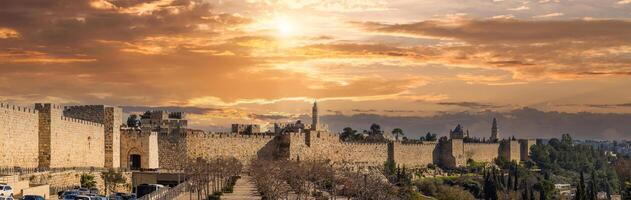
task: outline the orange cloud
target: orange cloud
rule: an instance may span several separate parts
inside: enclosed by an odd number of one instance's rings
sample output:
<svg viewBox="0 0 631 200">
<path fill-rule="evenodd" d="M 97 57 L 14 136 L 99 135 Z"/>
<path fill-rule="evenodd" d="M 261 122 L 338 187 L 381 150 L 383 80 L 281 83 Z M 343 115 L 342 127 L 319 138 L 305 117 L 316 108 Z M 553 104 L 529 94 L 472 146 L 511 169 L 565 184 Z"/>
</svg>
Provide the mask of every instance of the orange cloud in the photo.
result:
<svg viewBox="0 0 631 200">
<path fill-rule="evenodd" d="M 20 34 L 15 30 L 8 28 L 6 28 L 0 27 L 0 39 L 15 38 L 20 37 Z"/>
</svg>

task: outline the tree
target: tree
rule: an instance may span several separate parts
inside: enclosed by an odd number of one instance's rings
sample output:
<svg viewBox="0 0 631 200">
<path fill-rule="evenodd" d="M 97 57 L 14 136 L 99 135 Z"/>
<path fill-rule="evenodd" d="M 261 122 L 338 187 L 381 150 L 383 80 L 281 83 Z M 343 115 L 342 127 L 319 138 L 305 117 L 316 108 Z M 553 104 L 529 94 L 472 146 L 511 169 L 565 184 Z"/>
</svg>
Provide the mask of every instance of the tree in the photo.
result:
<svg viewBox="0 0 631 200">
<path fill-rule="evenodd" d="M 340 135 L 340 139 L 342 139 L 344 141 L 349 141 L 355 139 L 357 136 L 357 130 L 355 130 L 351 129 L 353 128 L 347 127 L 343 129 L 341 134 Z"/>
<path fill-rule="evenodd" d="M 585 184 L 584 175 L 582 171 L 580 174 L 580 181 L 577 187 L 576 193 L 575 200 L 587 200 L 586 195 L 587 197 L 585 190 Z"/>
<path fill-rule="evenodd" d="M 373 123 L 372 125 L 371 123 L 370 130 L 370 134 L 373 135 L 379 135 L 383 134 L 381 130 L 381 128 L 379 124 Z"/>
<path fill-rule="evenodd" d="M 429 131 L 424 138 L 425 141 L 436 141 L 437 137 L 437 135 L 435 134 L 431 134 Z"/>
<path fill-rule="evenodd" d="M 595 172 L 596 171 L 592 170 L 591 177 L 590 186 L 589 195 L 587 199 L 592 200 L 596 200 L 597 198 L 597 194 L 598 192 L 596 188 L 596 177 Z"/>
<path fill-rule="evenodd" d="M 110 191 L 115 191 L 118 185 L 126 183 L 126 178 L 119 172 L 117 172 L 112 169 L 108 169 L 108 171 L 107 172 L 103 172 L 102 171 L 101 176 L 104 181 L 105 188 L 105 192 L 106 196 Z"/>
<path fill-rule="evenodd" d="M 400 128 L 395 128 L 392 130 L 392 134 L 395 135 L 395 140 L 397 140 L 398 142 L 399 135 L 404 135 L 404 133 L 402 129 Z"/>
<path fill-rule="evenodd" d="M 80 183 L 81 187 L 86 188 L 95 188 L 96 186 L 96 181 L 94 175 L 90 174 L 85 174 L 85 173 L 81 175 L 80 179 Z"/>
<path fill-rule="evenodd" d="M 128 118 L 126 123 L 128 127 L 132 127 L 135 128 L 140 126 L 140 120 L 138 119 L 138 115 L 134 114 L 131 114 Z"/>
<path fill-rule="evenodd" d="M 499 199 L 498 194 L 498 186 L 496 181 L 497 179 L 495 171 L 495 169 L 494 168 L 492 172 L 486 171 L 484 173 L 484 187 L 483 185 L 484 199 L 487 200 L 495 200 Z"/>
<path fill-rule="evenodd" d="M 570 134 L 562 134 L 562 136 L 561 143 L 566 145 L 571 146 L 573 144 L 573 140 Z"/>
</svg>

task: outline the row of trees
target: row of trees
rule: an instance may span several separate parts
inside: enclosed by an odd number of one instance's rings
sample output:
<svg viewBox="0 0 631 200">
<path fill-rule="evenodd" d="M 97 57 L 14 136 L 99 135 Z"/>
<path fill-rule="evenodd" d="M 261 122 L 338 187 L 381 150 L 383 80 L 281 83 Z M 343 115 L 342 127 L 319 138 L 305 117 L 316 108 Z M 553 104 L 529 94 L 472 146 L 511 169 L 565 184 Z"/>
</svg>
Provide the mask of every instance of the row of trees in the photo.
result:
<svg viewBox="0 0 631 200">
<path fill-rule="evenodd" d="M 338 170 L 334 169 L 328 161 L 284 161 L 252 160 L 251 171 L 257 187 L 265 199 L 287 199 L 293 193 L 292 199 L 334 199 L 340 196 L 356 199 L 372 200 L 383 199 L 401 199 L 397 197 L 397 188 L 390 184 L 384 175 L 379 173 L 353 171 L 340 169 Z"/>
<path fill-rule="evenodd" d="M 604 191 L 610 194 L 619 192 L 622 184 L 619 180 L 616 168 L 618 166 L 610 164 L 616 162 L 602 151 L 598 151 L 591 146 L 581 144 L 575 145 L 569 134 L 564 134 L 561 139 L 552 139 L 546 144 L 538 144 L 531 147 L 531 159 L 537 167 L 541 169 L 546 174 L 551 174 L 572 179 L 577 184 L 580 179 L 580 174 L 585 173 L 591 173 L 595 183 L 595 190 L 600 191 Z M 629 171 L 628 168 L 619 170 L 620 172 Z"/>
<path fill-rule="evenodd" d="M 276 161 L 255 159 L 251 163 L 251 170 L 256 185 L 264 198 L 272 200 L 277 199 L 286 199 L 291 192 L 295 193 L 297 199 L 306 199 L 313 195 L 323 197 L 325 193 L 334 194 L 335 180 L 335 173 L 331 165 L 324 161 L 306 161 L 302 162 L 288 161 Z"/>
<path fill-rule="evenodd" d="M 228 190 L 230 183 L 233 183 L 240 173 L 243 167 L 242 163 L 233 157 L 219 157 L 214 159 L 205 159 L 199 158 L 194 160 L 190 160 L 185 164 L 184 172 L 188 178 L 189 183 L 191 183 L 191 194 L 195 193 L 197 195 L 197 199 L 207 199 L 208 197 L 221 195 L 221 192 Z"/>
<path fill-rule="evenodd" d="M 344 141 L 368 141 L 377 142 L 384 141 L 385 137 L 383 136 L 384 132 L 381 130 L 381 126 L 375 123 L 373 123 L 368 130 L 363 130 L 363 133 L 360 134 L 358 131 L 353 129 L 349 127 L 344 128 L 340 134 L 340 139 Z M 420 137 L 418 140 L 410 139 L 406 137 L 402 137 L 403 142 L 437 141 L 437 135 L 428 132 L 425 136 Z M 390 132 L 395 138 L 398 142 L 400 136 L 404 136 L 405 134 L 402 128 L 395 128 Z"/>
</svg>

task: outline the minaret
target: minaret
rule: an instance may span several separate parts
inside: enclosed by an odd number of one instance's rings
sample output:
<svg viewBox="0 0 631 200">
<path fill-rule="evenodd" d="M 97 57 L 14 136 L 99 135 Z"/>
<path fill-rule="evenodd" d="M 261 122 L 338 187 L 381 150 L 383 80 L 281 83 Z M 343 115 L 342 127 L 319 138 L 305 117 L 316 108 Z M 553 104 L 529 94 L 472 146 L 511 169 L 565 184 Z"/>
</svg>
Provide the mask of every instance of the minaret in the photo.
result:
<svg viewBox="0 0 631 200">
<path fill-rule="evenodd" d="M 499 140 L 500 135 L 499 137 L 497 122 L 496 118 L 493 118 L 491 134 L 491 141 L 494 141 Z"/>
<path fill-rule="evenodd" d="M 312 110 L 312 122 L 311 129 L 314 130 L 318 130 L 319 120 L 320 122 L 318 112 L 317 101 L 314 101 L 313 107 Z"/>
</svg>

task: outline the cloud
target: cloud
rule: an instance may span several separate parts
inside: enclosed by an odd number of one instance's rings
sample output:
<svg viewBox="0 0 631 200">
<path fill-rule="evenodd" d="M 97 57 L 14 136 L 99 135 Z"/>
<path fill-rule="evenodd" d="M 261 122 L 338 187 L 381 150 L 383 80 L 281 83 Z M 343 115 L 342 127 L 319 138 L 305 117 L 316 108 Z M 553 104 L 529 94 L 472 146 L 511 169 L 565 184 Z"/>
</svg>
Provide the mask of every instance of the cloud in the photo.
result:
<svg viewBox="0 0 631 200">
<path fill-rule="evenodd" d="M 495 105 L 482 103 L 472 102 L 439 102 L 438 105 L 453 106 L 457 106 L 469 108 L 474 109 L 479 109 L 498 108 L 502 106 Z"/>
<path fill-rule="evenodd" d="M 515 17 L 515 16 L 511 14 L 506 14 L 508 15 L 497 15 L 490 18 L 492 19 L 514 19 Z"/>
<path fill-rule="evenodd" d="M 14 29 L 0 27 L 0 39 L 16 38 L 20 37 L 20 35 L 17 31 L 13 30 Z"/>
<path fill-rule="evenodd" d="M 247 2 L 251 3 L 266 4 L 270 6 L 277 7 L 286 7 L 292 9 L 303 9 L 308 8 L 313 9 L 318 11 L 333 12 L 359 12 L 378 11 L 382 11 L 389 10 L 387 1 L 377 0 L 346 0 L 342 1 L 336 0 L 319 0 L 315 1 L 309 0 L 283 0 L 277 1 L 255 0 L 250 0 Z"/>
<path fill-rule="evenodd" d="M 130 113 L 142 113 L 146 111 L 157 110 L 162 110 L 170 112 L 183 112 L 189 114 L 206 114 L 214 111 L 218 111 L 222 109 L 214 108 L 195 107 L 189 106 L 190 107 L 168 106 L 159 106 L 155 107 L 149 106 L 120 106 L 123 110 L 123 112 Z"/>
<path fill-rule="evenodd" d="M 512 79 L 525 80 L 539 80 L 544 79 L 569 80 L 592 77 L 594 75 L 627 75 L 631 70 L 630 61 L 628 55 L 631 51 L 631 38 L 626 35 L 631 35 L 631 21 L 625 20 L 545 20 L 534 21 L 524 20 L 485 20 L 460 19 L 456 20 L 432 20 L 403 24 L 390 24 L 374 22 L 353 23 L 365 30 L 379 34 L 395 36 L 403 36 L 415 38 L 434 38 L 443 42 L 439 45 L 418 46 L 413 49 L 398 49 L 399 53 L 391 55 L 403 55 L 428 62 L 439 62 L 451 65 L 486 68 L 491 66 L 514 73 Z"/>
<path fill-rule="evenodd" d="M 555 17 L 562 16 L 565 14 L 563 13 L 555 12 L 557 13 L 552 13 L 540 15 L 533 16 L 532 18 L 546 18 Z"/>
<path fill-rule="evenodd" d="M 631 4 L 631 0 L 620 0 L 616 3 L 619 4 L 624 4 L 622 5 L 627 4 Z"/>
<path fill-rule="evenodd" d="M 523 5 L 518 7 L 506 9 L 512 11 L 517 11 L 528 10 L 531 8 L 525 5 Z"/>
<path fill-rule="evenodd" d="M 631 107 L 631 103 L 623 103 L 619 104 L 589 104 L 586 106 L 597 108 L 608 108 L 625 107 Z"/>
</svg>

